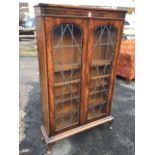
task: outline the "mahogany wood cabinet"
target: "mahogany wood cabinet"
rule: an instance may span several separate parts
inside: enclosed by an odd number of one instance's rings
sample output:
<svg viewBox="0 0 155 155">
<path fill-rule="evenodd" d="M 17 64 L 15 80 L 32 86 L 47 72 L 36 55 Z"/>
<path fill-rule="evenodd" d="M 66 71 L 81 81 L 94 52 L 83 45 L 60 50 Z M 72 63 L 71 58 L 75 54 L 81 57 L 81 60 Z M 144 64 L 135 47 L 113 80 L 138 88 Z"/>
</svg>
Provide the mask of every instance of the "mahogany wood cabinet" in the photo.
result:
<svg viewBox="0 0 155 155">
<path fill-rule="evenodd" d="M 116 67 L 119 51 L 125 15 L 126 11 L 89 7 L 64 6 L 58 5 L 42 4 L 38 4 L 35 8 L 36 22 L 38 55 L 42 103 L 42 109 L 43 123 L 41 130 L 49 151 L 50 151 L 53 143 L 66 137 L 73 135 L 102 124 L 107 123 L 111 126 L 113 118 L 111 115 L 112 97 L 116 72 Z"/>
</svg>

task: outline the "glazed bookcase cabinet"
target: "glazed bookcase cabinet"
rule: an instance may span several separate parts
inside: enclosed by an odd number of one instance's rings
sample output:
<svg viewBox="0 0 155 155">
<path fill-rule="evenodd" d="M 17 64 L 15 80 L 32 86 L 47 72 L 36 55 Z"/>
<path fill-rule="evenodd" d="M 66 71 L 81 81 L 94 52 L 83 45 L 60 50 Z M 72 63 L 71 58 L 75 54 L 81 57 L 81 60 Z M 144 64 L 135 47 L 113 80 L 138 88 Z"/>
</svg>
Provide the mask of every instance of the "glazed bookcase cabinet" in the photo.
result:
<svg viewBox="0 0 155 155">
<path fill-rule="evenodd" d="M 40 4 L 35 6 L 37 37 L 38 57 L 39 64 L 40 80 L 42 100 L 42 107 L 43 123 L 41 130 L 49 151 L 51 151 L 51 147 L 53 143 L 64 138 L 81 132 L 101 124 L 108 123 L 111 128 L 113 118 L 111 115 L 112 100 L 116 71 L 116 67 L 119 51 L 124 20 L 125 15 L 125 11 L 96 8 L 54 5 L 44 4 Z"/>
</svg>

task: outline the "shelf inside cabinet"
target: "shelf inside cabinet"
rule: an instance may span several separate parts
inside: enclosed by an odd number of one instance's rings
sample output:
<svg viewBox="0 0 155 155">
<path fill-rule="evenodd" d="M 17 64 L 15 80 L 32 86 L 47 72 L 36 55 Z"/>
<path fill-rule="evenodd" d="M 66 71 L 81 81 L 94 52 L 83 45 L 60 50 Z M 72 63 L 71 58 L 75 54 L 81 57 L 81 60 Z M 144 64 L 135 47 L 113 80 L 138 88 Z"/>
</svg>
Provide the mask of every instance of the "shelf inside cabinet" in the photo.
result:
<svg viewBox="0 0 155 155">
<path fill-rule="evenodd" d="M 67 65 L 55 65 L 54 72 L 68 71 L 78 69 L 80 69 L 81 64 L 69 64 Z M 112 61 L 106 60 L 102 61 L 96 60 L 98 61 L 93 61 L 91 65 L 91 67 L 102 66 L 107 65 L 111 65 Z"/>
<path fill-rule="evenodd" d="M 56 105 L 57 113 L 61 114 L 63 113 L 64 115 L 68 114 L 73 111 L 79 106 L 77 101 L 76 100 L 76 99 L 80 100 L 80 96 L 76 96 L 76 97 L 75 99 L 75 95 L 74 97 L 70 97 L 63 99 L 63 101 L 60 99 L 55 101 Z M 99 105 L 104 102 L 105 99 L 103 95 L 101 93 L 101 91 L 97 91 L 99 92 L 94 92 L 90 93 L 89 106 L 94 106 Z M 93 95 L 96 95 L 94 99 Z M 102 96 L 101 98 L 101 94 Z M 72 103 L 71 101 L 72 99 Z"/>
<path fill-rule="evenodd" d="M 80 81 L 80 79 L 75 79 L 77 80 L 72 80 L 64 82 L 59 82 L 54 84 L 55 88 L 56 87 L 62 86 L 75 83 L 79 83 Z"/>
<path fill-rule="evenodd" d="M 53 85 L 56 87 L 72 84 L 81 82 L 80 81 L 80 79 L 75 79 L 77 80 L 73 80 L 62 82 L 58 82 Z M 107 74 L 105 75 L 92 76 L 90 79 L 91 80 L 97 80 L 103 78 L 107 78 L 111 76 L 111 74 Z"/>
<path fill-rule="evenodd" d="M 92 62 L 91 67 L 102 66 L 107 65 L 111 65 L 112 61 L 106 60 L 103 61 L 97 60 L 93 61 Z"/>
<path fill-rule="evenodd" d="M 92 76 L 90 79 L 91 80 L 95 80 L 103 78 L 107 78 L 111 76 L 111 74 L 107 74 L 105 75 Z"/>
<path fill-rule="evenodd" d="M 66 113 L 63 113 L 62 115 L 58 115 L 57 118 L 57 119 L 61 119 L 62 117 L 63 114 L 64 119 L 70 119 L 68 118 L 74 116 L 72 115 L 77 115 L 78 114 L 78 110 L 70 112 Z"/>
<path fill-rule="evenodd" d="M 72 103 L 68 101 L 63 102 L 65 103 L 57 104 L 56 107 L 57 114 L 58 114 L 62 115 L 61 114 L 65 115 L 70 113 L 71 112 L 75 111 L 75 109 L 79 107 L 79 106 L 75 99 L 71 101 L 74 101 Z"/>
<path fill-rule="evenodd" d="M 57 46 L 53 46 L 54 49 L 63 48 L 77 48 L 77 46 L 80 47 L 82 47 L 82 44 L 79 44 L 75 45 L 77 44 L 72 45 L 68 44 L 69 45 L 65 44 L 67 45 L 63 45 L 59 46 L 61 45 Z"/>
<path fill-rule="evenodd" d="M 56 130 L 58 131 L 60 129 L 66 128 L 66 127 L 77 124 L 79 120 L 79 115 L 78 110 L 76 110 L 72 112 L 68 110 L 68 112 L 64 113 L 63 114 L 60 110 L 59 113 L 59 114 L 56 119 L 57 120 L 56 123 Z M 105 106 L 105 104 L 95 104 L 97 105 L 92 105 L 88 107 L 89 111 L 88 116 L 88 118 L 92 118 L 93 115 L 94 117 L 94 108 L 97 115 L 101 114 L 105 114 L 103 113 L 103 109 Z"/>
<path fill-rule="evenodd" d="M 75 99 L 75 97 L 73 94 L 72 97 L 64 97 L 63 102 L 65 102 L 70 101 Z M 91 96 L 102 92 L 104 92 L 99 89 L 98 88 L 96 92 L 90 92 L 90 96 Z M 54 99 L 56 100 L 55 103 L 57 104 L 61 104 L 62 103 L 62 99 Z M 79 99 L 80 99 L 80 98 L 79 94 L 78 97 L 76 94 L 76 98 Z M 67 93 L 64 95 L 69 94 L 69 92 Z M 108 91 L 107 88 L 106 91 Z M 73 91 L 72 93 L 74 93 Z"/>
<path fill-rule="evenodd" d="M 68 119 L 69 121 L 70 117 L 74 117 L 74 116 L 78 115 L 78 110 L 75 110 L 71 109 L 70 105 L 69 107 L 69 103 L 68 106 L 66 106 L 63 110 L 62 107 L 60 111 L 59 109 L 57 112 L 57 117 L 55 118 L 60 119 L 62 119 L 62 115 L 64 120 L 65 118 L 65 120 Z M 88 107 L 89 110 L 93 110 L 95 108 L 99 108 L 97 107 L 101 108 L 100 107 L 105 105 L 105 103 L 97 103 L 96 101 L 96 104 L 93 104 Z M 74 108 L 76 107 L 71 107 Z M 71 111 L 72 110 L 74 111 Z"/>
<path fill-rule="evenodd" d="M 72 112 L 68 110 L 68 112 L 62 113 L 61 113 L 62 111 L 57 112 L 61 114 L 56 117 L 58 118 L 56 119 L 62 119 L 62 114 L 64 119 L 68 119 L 69 121 L 70 117 L 75 117 L 73 116 L 78 115 L 78 110 L 72 111 Z M 93 108 L 95 108 L 100 107 L 105 105 L 105 103 L 101 103 L 103 104 L 99 103 L 101 104 L 97 103 L 95 104 L 94 104 L 88 107 L 89 110 L 93 110 Z"/>
<path fill-rule="evenodd" d="M 94 92 L 90 92 L 90 96 L 93 95 L 100 93 L 104 92 L 103 91 L 104 90 L 100 90 L 98 88 L 98 90 Z M 105 89 L 104 91 L 108 91 L 108 89 Z"/>
<path fill-rule="evenodd" d="M 82 64 L 69 64 L 67 65 L 55 65 L 54 72 L 58 72 L 67 71 L 78 69 L 80 69 L 80 65 Z"/>
<path fill-rule="evenodd" d="M 106 106 L 106 104 L 103 104 L 99 105 L 94 106 L 96 107 L 90 108 L 89 109 L 88 116 L 88 120 L 93 119 L 95 117 L 103 116 L 107 114 L 105 112 L 106 108 L 105 110 Z"/>
<path fill-rule="evenodd" d="M 76 96 L 76 98 L 73 94 L 72 97 L 68 97 L 63 99 L 63 102 L 65 102 L 70 101 L 76 99 L 74 98 L 80 99 L 80 96 Z M 57 104 L 61 104 L 62 102 L 62 100 L 60 99 L 59 99 L 54 102 Z"/>
<path fill-rule="evenodd" d="M 105 103 L 105 98 L 101 93 L 101 92 L 97 93 L 92 93 L 94 94 L 89 93 L 91 94 L 89 98 L 89 105 L 90 107 L 96 105 L 100 105 L 101 103 Z M 94 96 L 95 94 L 95 98 Z M 102 96 L 102 97 L 101 98 L 101 96 Z"/>
<path fill-rule="evenodd" d="M 73 113 L 72 112 L 72 116 L 71 118 L 70 114 L 64 116 L 64 118 L 62 118 L 62 115 L 56 119 L 56 129 L 58 132 L 61 128 L 61 130 L 66 128 L 70 126 L 78 124 L 79 120 L 79 116 L 77 112 Z"/>
<path fill-rule="evenodd" d="M 64 95 L 69 94 L 72 92 L 73 93 L 78 93 L 79 91 L 79 87 L 75 86 L 71 88 L 73 89 L 71 91 L 71 89 L 67 87 L 67 89 L 64 89 L 63 93 Z M 63 95 L 62 94 L 62 88 L 63 86 L 59 87 L 55 87 L 55 92 L 54 90 L 55 96 L 56 97 Z"/>
</svg>

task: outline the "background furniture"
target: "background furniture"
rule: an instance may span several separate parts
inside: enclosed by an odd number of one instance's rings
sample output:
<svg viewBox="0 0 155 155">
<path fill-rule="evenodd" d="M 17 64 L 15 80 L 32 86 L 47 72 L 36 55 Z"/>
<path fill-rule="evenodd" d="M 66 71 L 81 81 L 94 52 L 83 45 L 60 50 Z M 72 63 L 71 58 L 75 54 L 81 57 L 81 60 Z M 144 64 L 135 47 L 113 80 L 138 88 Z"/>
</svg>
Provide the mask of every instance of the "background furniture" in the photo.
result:
<svg viewBox="0 0 155 155">
<path fill-rule="evenodd" d="M 50 5 L 46 4 L 40 4 L 35 6 L 37 37 L 38 54 L 39 62 L 40 79 L 42 98 L 43 120 L 43 125 L 41 128 L 43 136 L 50 152 L 51 148 L 51 144 L 66 137 L 76 134 L 107 122 L 111 125 L 113 118 L 111 115 L 112 97 L 116 72 L 116 67 L 122 33 L 125 14 L 125 11 L 83 7 Z"/>
<path fill-rule="evenodd" d="M 121 42 L 121 46 L 118 60 L 117 69 L 117 75 L 118 75 L 125 78 L 128 82 L 134 79 L 135 79 L 135 40 L 122 40 Z"/>
</svg>

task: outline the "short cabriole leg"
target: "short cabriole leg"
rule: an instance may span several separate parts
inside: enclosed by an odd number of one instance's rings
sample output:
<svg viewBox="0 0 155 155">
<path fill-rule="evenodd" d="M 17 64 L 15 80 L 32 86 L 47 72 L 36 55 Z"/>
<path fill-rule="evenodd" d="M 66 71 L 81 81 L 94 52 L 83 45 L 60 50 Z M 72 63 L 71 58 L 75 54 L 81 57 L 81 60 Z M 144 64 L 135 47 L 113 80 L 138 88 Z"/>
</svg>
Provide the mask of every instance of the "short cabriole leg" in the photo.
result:
<svg viewBox="0 0 155 155">
<path fill-rule="evenodd" d="M 109 122 L 108 123 L 108 129 L 111 130 L 114 128 L 112 126 L 113 120 Z"/>
<path fill-rule="evenodd" d="M 51 155 L 51 152 L 52 144 L 47 144 L 47 155 Z"/>
</svg>

